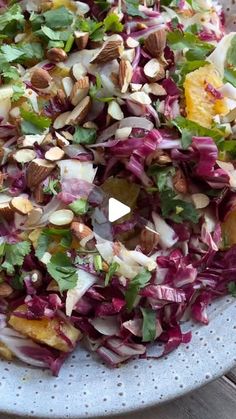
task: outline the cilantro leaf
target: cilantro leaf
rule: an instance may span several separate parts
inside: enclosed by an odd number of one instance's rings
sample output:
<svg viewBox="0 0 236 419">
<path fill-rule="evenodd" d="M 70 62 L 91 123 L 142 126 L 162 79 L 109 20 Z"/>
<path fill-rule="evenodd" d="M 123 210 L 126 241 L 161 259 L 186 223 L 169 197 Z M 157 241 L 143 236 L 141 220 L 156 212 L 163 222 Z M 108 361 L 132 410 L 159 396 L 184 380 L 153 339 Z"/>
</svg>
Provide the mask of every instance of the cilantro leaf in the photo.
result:
<svg viewBox="0 0 236 419">
<path fill-rule="evenodd" d="M 90 18 L 85 19 L 83 18 L 78 18 L 75 25 L 77 29 L 83 32 L 88 32 L 89 34 L 90 39 L 94 41 L 102 41 L 104 36 L 104 29 L 103 22 L 97 22 L 94 20 Z"/>
<path fill-rule="evenodd" d="M 41 134 L 47 127 L 48 129 L 51 124 L 51 119 L 47 117 L 39 115 L 38 114 L 31 111 L 28 111 L 22 108 L 21 108 L 20 112 L 23 119 L 21 123 L 21 128 L 22 134 Z"/>
<path fill-rule="evenodd" d="M 226 59 L 227 63 L 231 66 L 236 67 L 236 36 L 234 36 L 231 41 L 231 44 L 227 52 L 227 56 Z"/>
<path fill-rule="evenodd" d="M 139 10 L 139 1 L 137 0 L 126 0 L 126 10 L 128 15 L 131 16 L 138 16 L 143 18 L 146 19 L 147 17 L 144 13 Z"/>
<path fill-rule="evenodd" d="M 42 232 L 39 237 L 37 243 L 37 248 L 35 252 L 36 257 L 39 259 L 41 259 L 48 250 L 50 244 L 52 240 L 50 237 L 43 232 Z"/>
<path fill-rule="evenodd" d="M 114 262 L 110 264 L 108 272 L 106 273 L 105 280 L 105 286 L 107 286 L 110 280 L 116 272 L 119 267 L 119 264 L 116 262 Z"/>
<path fill-rule="evenodd" d="M 122 32 L 123 28 L 123 24 L 119 21 L 119 17 L 117 14 L 113 13 L 109 14 L 108 14 L 106 18 L 104 20 L 104 26 L 105 32 Z"/>
<path fill-rule="evenodd" d="M 73 289 L 76 285 L 78 280 L 78 276 L 76 268 L 72 263 L 70 259 L 63 253 L 58 252 L 51 257 L 50 261 L 47 265 L 48 272 L 51 276 L 57 283 L 59 287 L 62 292 L 66 290 Z"/>
<path fill-rule="evenodd" d="M 231 83 L 235 88 L 236 86 L 236 70 L 228 68 L 229 69 L 225 69 L 224 74 L 224 80 L 225 84 L 227 82 Z"/>
<path fill-rule="evenodd" d="M 8 65 L 10 64 L 6 62 L 7 63 L 1 63 L 0 70 L 1 71 L 1 75 L 7 83 L 8 82 L 14 79 L 14 81 L 19 79 L 19 74 L 16 68 L 12 66 Z"/>
<path fill-rule="evenodd" d="M 21 29 L 23 28 L 24 20 L 24 16 L 22 13 L 21 5 L 15 4 L 13 6 L 7 9 L 4 13 L 0 15 L 0 31 L 3 32 L 4 30 L 4 34 L 10 36 L 14 36 L 17 30 L 17 29 Z"/>
<path fill-rule="evenodd" d="M 231 281 L 228 285 L 228 289 L 232 296 L 236 298 L 236 283 L 235 281 Z"/>
<path fill-rule="evenodd" d="M 45 25 L 43 25 L 40 30 L 35 33 L 40 36 L 44 36 L 50 40 L 55 41 L 67 41 L 71 34 L 71 31 L 55 31 Z"/>
<path fill-rule="evenodd" d="M 75 132 L 73 136 L 73 142 L 77 143 L 78 144 L 94 144 L 96 140 L 96 129 L 94 128 L 85 128 L 77 126 Z"/>
<path fill-rule="evenodd" d="M 142 315 L 143 317 L 142 334 L 143 338 L 143 342 L 148 342 L 153 341 L 155 340 L 156 332 L 156 313 L 151 309 L 145 308 L 141 308 Z"/>
<path fill-rule="evenodd" d="M 5 45 L 1 46 L 1 51 L 4 55 L 4 57 L 8 62 L 12 62 L 17 60 L 17 59 L 23 55 L 23 53 L 20 49 L 15 46 L 4 44 Z"/>
<path fill-rule="evenodd" d="M 183 32 L 177 28 L 176 30 L 169 32 L 167 36 L 167 40 L 172 49 L 177 50 L 182 50 L 186 48 L 190 50 L 186 54 L 186 58 L 189 60 L 202 60 L 214 49 L 213 45 L 206 42 L 200 40 L 195 34 L 188 32 Z"/>
<path fill-rule="evenodd" d="M 63 6 L 62 7 L 55 9 L 50 10 L 43 13 L 43 17 L 45 20 L 45 25 L 52 29 L 66 28 L 70 26 L 72 24 L 73 20 L 73 15 L 68 9 Z"/>
<path fill-rule="evenodd" d="M 179 223 L 183 221 L 190 221 L 195 224 L 199 221 L 199 215 L 193 204 L 182 200 L 178 198 L 173 190 L 169 188 L 165 188 L 160 194 L 161 206 L 161 211 L 164 218 L 168 218 L 173 220 L 174 222 Z"/>
<path fill-rule="evenodd" d="M 5 257 L 4 263 L 1 264 L 1 268 L 5 269 L 6 270 L 8 274 L 12 275 L 14 272 L 14 266 L 22 266 L 24 259 L 25 256 L 30 253 L 31 246 L 30 242 L 26 241 L 21 242 L 13 244 L 5 243 L 3 253 L 4 251 L 4 259 Z"/>
<path fill-rule="evenodd" d="M 183 84 L 185 77 L 188 73 L 193 71 L 208 64 L 208 62 L 207 61 L 199 60 L 196 60 L 192 61 L 185 61 L 184 63 L 180 63 L 178 66 L 178 69 L 181 77 L 180 84 Z"/>
<path fill-rule="evenodd" d="M 77 215 L 81 215 L 85 214 L 88 210 L 88 205 L 87 200 L 83 199 L 77 199 L 69 205 L 69 208 Z"/>
<path fill-rule="evenodd" d="M 44 186 L 43 191 L 45 194 L 53 195 L 57 195 L 59 191 L 60 186 L 59 181 L 58 179 L 50 179 L 48 185 L 46 186 Z"/>
<path fill-rule="evenodd" d="M 24 95 L 25 91 L 25 85 L 21 83 L 17 83 L 19 84 L 16 84 L 12 86 L 13 90 L 13 94 L 11 98 L 11 100 L 12 102 L 17 101 Z"/>
<path fill-rule="evenodd" d="M 150 280 L 151 278 L 151 273 L 147 270 L 143 270 L 132 279 L 129 284 L 126 292 L 125 295 L 126 304 L 128 311 L 131 311 L 135 302 L 135 300 L 141 288 L 145 287 Z"/>
<path fill-rule="evenodd" d="M 215 140 L 215 141 L 220 143 L 224 137 L 224 132 L 218 128 L 214 128 L 210 129 L 203 127 L 195 122 L 192 121 L 185 118 L 181 116 L 175 118 L 172 122 L 178 129 L 182 134 L 182 145 L 184 149 L 189 148 L 187 147 L 191 144 L 192 138 L 193 136 L 197 136 L 210 137 Z"/>
<path fill-rule="evenodd" d="M 38 60 L 38 61 L 42 60 L 44 54 L 43 49 L 40 43 L 32 42 L 30 43 L 25 43 L 18 45 L 14 45 L 14 46 L 6 44 L 2 45 L 1 47 L 1 51 L 3 54 L 4 59 L 8 62 L 15 62 L 24 63 L 25 61 Z"/>
</svg>

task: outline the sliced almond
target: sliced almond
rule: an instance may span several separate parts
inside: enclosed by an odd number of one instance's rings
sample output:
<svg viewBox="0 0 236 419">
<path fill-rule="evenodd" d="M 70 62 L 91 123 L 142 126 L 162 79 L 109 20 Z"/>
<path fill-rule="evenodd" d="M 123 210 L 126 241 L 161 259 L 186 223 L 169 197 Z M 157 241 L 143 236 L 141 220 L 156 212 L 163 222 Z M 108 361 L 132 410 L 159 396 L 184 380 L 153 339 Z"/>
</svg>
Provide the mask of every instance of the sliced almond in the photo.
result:
<svg viewBox="0 0 236 419">
<path fill-rule="evenodd" d="M 136 53 L 134 48 L 130 49 L 126 49 L 122 52 L 121 56 L 121 60 L 122 59 L 129 61 L 131 63 L 132 63 L 135 57 L 135 55 Z"/>
<path fill-rule="evenodd" d="M 89 38 L 89 34 L 90 33 L 86 32 L 75 31 L 74 34 L 75 40 L 78 50 L 82 50 L 85 49 L 88 43 Z"/>
<path fill-rule="evenodd" d="M 72 124 L 72 125 L 76 124 L 80 124 L 83 122 L 87 115 L 90 109 L 91 105 L 91 100 L 90 96 L 86 96 L 73 110 L 74 111 L 70 112 L 65 125 L 69 125 Z"/>
<path fill-rule="evenodd" d="M 12 220 L 14 216 L 14 212 L 13 210 L 7 202 L 3 203 L 1 201 L 0 206 L 0 221 L 1 219 L 2 218 L 8 221 Z"/>
<path fill-rule="evenodd" d="M 126 93 L 127 91 L 133 75 L 133 70 L 132 66 L 128 60 L 123 60 L 123 58 L 120 62 L 119 69 L 119 84 L 121 89 L 121 93 Z"/>
<path fill-rule="evenodd" d="M 48 50 L 46 55 L 47 55 L 48 60 L 54 63 L 57 63 L 65 61 L 67 59 L 67 55 L 65 51 L 61 48 L 52 48 Z"/>
<path fill-rule="evenodd" d="M 71 113 L 72 112 L 68 111 L 63 113 L 62 113 L 54 120 L 53 127 L 55 129 L 60 129 L 66 126 L 67 124 L 67 120 Z"/>
<path fill-rule="evenodd" d="M 64 77 L 62 80 L 62 85 L 64 90 L 67 97 L 69 97 L 72 91 L 74 84 L 74 83 L 71 77 Z"/>
<path fill-rule="evenodd" d="M 39 208 L 34 208 L 29 212 L 28 217 L 26 223 L 26 224 L 30 226 L 31 225 L 36 225 L 39 221 L 42 216 L 43 212 L 42 208 L 41 208 L 37 207 Z"/>
<path fill-rule="evenodd" d="M 124 114 L 121 109 L 121 108 L 117 102 L 113 100 L 110 103 L 109 101 L 108 110 L 108 115 L 110 115 L 113 119 L 118 120 L 122 120 L 124 118 Z"/>
<path fill-rule="evenodd" d="M 150 93 L 156 96 L 165 96 L 167 94 L 166 90 L 162 86 L 157 83 L 149 83 L 151 84 L 145 83 L 147 84 L 143 85 L 142 90 L 143 91 L 148 94 Z"/>
<path fill-rule="evenodd" d="M 135 47 L 139 46 L 139 42 L 135 39 L 131 37 L 128 37 L 126 40 L 126 44 L 128 48 L 137 48 Z"/>
<path fill-rule="evenodd" d="M 43 89 L 48 88 L 52 79 L 52 78 L 48 72 L 48 71 L 42 68 L 35 68 L 31 76 L 31 82 L 32 86 L 38 89 Z"/>
<path fill-rule="evenodd" d="M 93 236 L 93 231 L 87 226 L 83 223 L 75 221 L 71 224 L 71 230 L 73 234 L 74 234 L 79 241 L 89 238 Z"/>
<path fill-rule="evenodd" d="M 14 160 L 18 162 L 19 163 L 23 164 L 31 161 L 36 158 L 37 155 L 36 154 L 34 150 L 30 149 L 20 149 L 15 152 L 13 156 Z"/>
<path fill-rule="evenodd" d="M 96 129 L 97 131 L 98 127 L 97 124 L 95 122 L 91 121 L 88 121 L 82 125 L 84 126 L 82 127 L 90 129 Z"/>
<path fill-rule="evenodd" d="M 30 200 L 24 197 L 20 196 L 13 198 L 10 203 L 11 208 L 15 209 L 13 210 L 15 211 L 22 215 L 27 215 L 33 208 L 33 206 Z"/>
<path fill-rule="evenodd" d="M 154 230 L 146 226 L 141 232 L 140 239 L 140 244 L 141 248 L 144 253 L 149 253 L 153 250 L 154 250 L 157 245 L 159 241 L 159 234 Z"/>
<path fill-rule="evenodd" d="M 65 139 L 69 141 L 73 141 L 73 136 L 70 132 L 66 131 L 61 131 L 61 133 L 65 138 Z M 57 132 L 56 135 L 58 134 Z"/>
<path fill-rule="evenodd" d="M 117 129 L 115 135 L 115 139 L 122 139 L 120 140 L 127 139 L 129 137 L 132 131 L 132 127 L 125 127 Z"/>
<path fill-rule="evenodd" d="M 71 224 L 71 221 L 72 223 L 74 217 L 74 213 L 70 210 L 66 209 L 61 209 L 63 210 L 58 210 L 53 213 L 49 218 L 49 222 L 54 225 L 57 226 L 65 226 Z"/>
<path fill-rule="evenodd" d="M 207 195 L 200 193 L 196 193 L 191 195 L 193 203 L 196 208 L 196 209 L 200 209 L 205 208 L 209 205 L 210 201 L 209 197 Z"/>
<path fill-rule="evenodd" d="M 72 67 L 70 73 L 72 77 L 76 80 L 78 80 L 85 76 L 86 76 L 87 72 L 86 68 L 80 63 L 75 63 Z"/>
<path fill-rule="evenodd" d="M 43 189 L 43 187 L 40 183 L 39 185 L 37 185 L 34 189 L 33 193 L 35 202 L 37 203 L 35 204 L 42 204 L 44 201 L 45 197 Z"/>
<path fill-rule="evenodd" d="M 173 185 L 176 191 L 183 194 L 186 194 L 188 190 L 188 187 L 187 180 L 182 170 L 181 169 L 177 169 L 175 175 L 174 174 L 172 181 L 173 179 Z"/>
<path fill-rule="evenodd" d="M 68 146 L 70 143 L 64 136 L 56 132 L 55 131 L 57 146 L 61 147 Z"/>
<path fill-rule="evenodd" d="M 0 297 L 3 298 L 9 297 L 13 292 L 14 291 L 13 289 L 8 283 L 4 282 L 0 284 Z"/>
<path fill-rule="evenodd" d="M 52 163 L 44 159 L 36 158 L 38 159 L 34 159 L 32 162 L 31 161 L 27 169 L 26 176 L 27 185 L 30 189 L 38 185 L 45 179 L 46 179 L 55 167 L 56 166 Z"/>
<path fill-rule="evenodd" d="M 142 84 L 136 83 L 130 83 L 131 90 L 134 92 L 140 91 L 142 88 Z"/>
<path fill-rule="evenodd" d="M 61 148 L 57 147 L 51 147 L 45 154 L 45 159 L 53 162 L 61 160 L 63 158 L 65 153 L 64 152 Z"/>
<path fill-rule="evenodd" d="M 156 58 L 154 58 L 149 61 L 148 61 L 144 67 L 144 73 L 149 81 L 152 82 L 154 82 L 163 79 L 165 76 L 165 70 L 164 68 Z"/>
<path fill-rule="evenodd" d="M 105 63 L 119 58 L 121 54 L 123 49 L 123 45 L 121 40 L 113 41 L 114 40 L 109 40 L 104 43 L 102 47 L 91 61 L 91 63 L 96 64 L 103 64 Z"/>
<path fill-rule="evenodd" d="M 163 52 L 166 45 L 166 30 L 162 28 L 150 34 L 145 40 L 144 45 L 146 49 L 150 54 L 152 57 L 157 58 L 161 56 Z"/>
<path fill-rule="evenodd" d="M 89 82 L 89 78 L 87 76 L 78 80 L 74 85 L 71 92 L 70 97 L 70 102 L 75 106 L 84 99 L 87 95 L 89 91 L 90 86 Z"/>
<path fill-rule="evenodd" d="M 144 92 L 140 91 L 141 92 L 135 92 L 130 94 L 129 98 L 133 101 L 144 105 L 149 105 L 151 104 L 151 100 L 149 96 L 149 95 Z"/>
<path fill-rule="evenodd" d="M 25 147 L 23 148 L 32 147 L 37 143 L 39 145 L 41 145 L 45 137 L 45 135 L 37 134 L 33 135 L 26 135 L 20 139 L 18 143 L 19 147 Z"/>
</svg>

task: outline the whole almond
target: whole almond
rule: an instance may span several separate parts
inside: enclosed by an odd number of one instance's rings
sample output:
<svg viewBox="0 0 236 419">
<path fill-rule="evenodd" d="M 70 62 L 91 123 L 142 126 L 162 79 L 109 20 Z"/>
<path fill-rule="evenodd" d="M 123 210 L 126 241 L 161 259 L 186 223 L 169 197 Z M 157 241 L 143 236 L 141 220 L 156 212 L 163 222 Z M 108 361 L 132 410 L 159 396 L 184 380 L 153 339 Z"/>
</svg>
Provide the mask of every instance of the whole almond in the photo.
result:
<svg viewBox="0 0 236 419">
<path fill-rule="evenodd" d="M 173 179 L 173 185 L 176 191 L 183 194 L 186 194 L 188 190 L 188 186 L 186 178 L 182 170 L 181 169 L 177 169 L 175 175 L 174 174 L 172 181 Z"/>
<path fill-rule="evenodd" d="M 87 32 L 82 32 L 76 31 L 74 32 L 75 42 L 77 46 L 78 50 L 82 50 L 85 49 L 88 43 L 89 37 L 89 33 Z"/>
<path fill-rule="evenodd" d="M 96 64 L 102 64 L 119 58 L 122 52 L 123 48 L 123 46 L 122 41 L 118 40 L 115 40 L 111 41 L 106 41 L 103 45 L 102 47 L 91 61 L 91 63 Z"/>
<path fill-rule="evenodd" d="M 151 252 L 157 245 L 159 241 L 159 234 L 152 230 L 147 227 L 146 227 L 141 231 L 140 238 L 140 245 L 143 252 L 147 254 Z"/>
<path fill-rule="evenodd" d="M 121 91 L 121 93 L 126 93 L 127 91 L 133 75 L 133 69 L 131 63 L 127 60 L 121 59 L 119 67 L 119 84 Z"/>
<path fill-rule="evenodd" d="M 152 33 L 146 38 L 144 43 L 145 49 L 149 52 L 151 56 L 155 58 L 159 58 L 162 54 L 166 45 L 166 30 L 164 29 L 160 29 Z"/>
<path fill-rule="evenodd" d="M 51 163 L 44 159 L 41 159 L 37 158 L 30 162 L 30 163 L 27 169 L 26 176 L 27 185 L 30 189 L 38 185 L 45 179 L 46 179 L 53 169 L 54 169 L 55 165 Z"/>
<path fill-rule="evenodd" d="M 63 49 L 59 48 L 52 48 L 48 50 L 46 55 L 47 55 L 48 60 L 54 63 L 57 63 L 65 61 L 67 59 L 67 55 L 65 51 Z"/>
<path fill-rule="evenodd" d="M 52 79 L 49 73 L 45 69 L 41 68 L 36 68 L 33 72 L 31 76 L 31 82 L 32 86 L 38 89 L 44 89 L 48 87 L 49 86 Z"/>
<path fill-rule="evenodd" d="M 79 241 L 80 241 L 88 237 L 93 235 L 93 231 L 87 226 L 84 224 L 80 222 L 74 221 L 71 225 L 71 230 L 72 232 Z"/>
<path fill-rule="evenodd" d="M 8 284 L 4 282 L 0 284 L 0 299 L 1 297 L 5 298 L 10 296 L 13 292 L 13 288 Z"/>
</svg>

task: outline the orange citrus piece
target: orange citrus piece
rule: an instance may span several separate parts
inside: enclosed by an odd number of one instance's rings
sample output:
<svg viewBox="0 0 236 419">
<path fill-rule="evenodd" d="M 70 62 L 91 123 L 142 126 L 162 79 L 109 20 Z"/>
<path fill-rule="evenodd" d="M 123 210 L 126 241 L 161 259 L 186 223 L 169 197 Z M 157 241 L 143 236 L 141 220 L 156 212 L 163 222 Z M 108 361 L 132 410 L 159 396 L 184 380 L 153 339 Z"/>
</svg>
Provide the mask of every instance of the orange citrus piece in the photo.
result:
<svg viewBox="0 0 236 419">
<path fill-rule="evenodd" d="M 225 238 L 226 246 L 230 246 L 229 247 L 235 244 L 236 244 L 236 210 L 233 210 L 227 217 L 225 221 L 222 224 L 222 236 Z"/>
</svg>

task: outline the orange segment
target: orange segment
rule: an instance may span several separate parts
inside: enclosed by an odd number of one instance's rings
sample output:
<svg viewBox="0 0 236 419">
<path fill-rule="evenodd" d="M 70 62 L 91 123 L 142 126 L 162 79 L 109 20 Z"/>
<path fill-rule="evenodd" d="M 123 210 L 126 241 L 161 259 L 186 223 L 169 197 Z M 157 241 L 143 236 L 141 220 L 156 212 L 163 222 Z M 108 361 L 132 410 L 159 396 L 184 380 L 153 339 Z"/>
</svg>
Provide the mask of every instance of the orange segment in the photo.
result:
<svg viewBox="0 0 236 419">
<path fill-rule="evenodd" d="M 213 87 L 217 89 L 223 85 L 222 81 L 218 73 L 215 68 L 211 65 L 206 65 L 186 75 L 184 86 L 186 105 L 187 118 L 207 128 L 211 127 L 213 121 L 213 117 L 218 114 L 223 115 L 227 113 L 228 111 L 226 103 L 224 99 L 215 99 L 213 95 L 205 90 L 206 83 L 210 83 Z"/>
<path fill-rule="evenodd" d="M 225 241 L 225 245 L 230 247 L 231 246 L 235 244 L 236 244 L 236 210 L 235 210 L 231 212 L 226 219 L 222 224 L 222 237 L 224 237 Z"/>
</svg>

